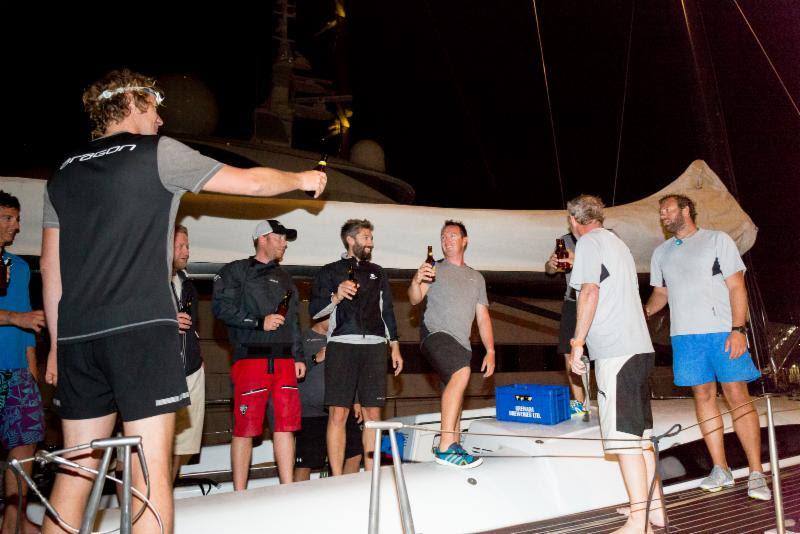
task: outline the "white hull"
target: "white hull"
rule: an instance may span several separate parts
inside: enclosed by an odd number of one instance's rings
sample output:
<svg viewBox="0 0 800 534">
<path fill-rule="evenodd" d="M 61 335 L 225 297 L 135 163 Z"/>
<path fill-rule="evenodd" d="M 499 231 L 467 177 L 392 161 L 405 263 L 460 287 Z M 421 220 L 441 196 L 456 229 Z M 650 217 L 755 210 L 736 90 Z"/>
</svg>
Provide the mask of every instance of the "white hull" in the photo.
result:
<svg viewBox="0 0 800 534">
<path fill-rule="evenodd" d="M 465 448 L 479 447 L 493 451 L 485 454 L 484 464 L 476 469 L 460 470 L 427 462 L 403 464 L 416 532 L 427 533 L 457 533 L 483 531 L 547 519 L 626 502 L 627 498 L 617 464 L 612 457 L 604 457 L 599 441 L 558 441 L 554 436 L 577 437 L 600 437 L 595 418 L 588 424 L 577 419 L 554 426 L 508 423 L 486 420 L 475 420 L 464 440 Z M 234 532 L 350 533 L 367 531 L 371 473 L 364 473 L 231 493 L 176 500 L 175 533 Z M 695 423 L 692 400 L 654 401 L 655 433 L 663 433 L 676 422 L 686 427 Z M 401 532 L 399 509 L 391 467 L 383 467 L 379 532 L 386 533 Z M 776 425 L 800 424 L 800 403 L 782 398 L 774 401 Z M 661 449 L 701 439 L 697 427 L 663 440 Z M 104 513 L 103 528 L 112 527 L 119 520 L 116 511 L 109 510 Z M 541 440 L 510 437 L 477 436 L 476 433 L 498 433 L 521 436 L 539 436 Z M 699 480 L 667 487 L 668 493 L 696 486 Z M 788 458 L 781 465 L 791 465 L 800 462 L 799 458 Z M 730 431 L 730 418 L 726 417 L 726 431 Z M 764 405 L 759 402 L 759 413 L 764 414 Z M 746 469 L 734 473 L 741 478 Z M 767 422 L 762 414 L 762 427 Z"/>
</svg>

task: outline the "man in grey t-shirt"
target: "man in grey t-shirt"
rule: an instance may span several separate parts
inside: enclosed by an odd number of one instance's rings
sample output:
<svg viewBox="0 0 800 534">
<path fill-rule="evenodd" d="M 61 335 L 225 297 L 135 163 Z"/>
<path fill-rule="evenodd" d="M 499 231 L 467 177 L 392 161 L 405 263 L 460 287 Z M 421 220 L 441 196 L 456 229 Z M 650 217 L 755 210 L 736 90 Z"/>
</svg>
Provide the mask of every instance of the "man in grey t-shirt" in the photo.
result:
<svg viewBox="0 0 800 534">
<path fill-rule="evenodd" d="M 445 386 L 442 394 L 441 409 L 442 431 L 440 445 L 435 451 L 435 459 L 438 463 L 463 468 L 477 467 L 483 460 L 466 453 L 459 443 L 460 418 L 464 392 L 469 382 L 471 356 L 470 336 L 473 320 L 477 320 L 478 330 L 486 351 L 481 368 L 485 378 L 494 374 L 495 356 L 492 324 L 489 314 L 485 283 L 482 274 L 464 264 L 464 253 L 468 243 L 467 231 L 462 222 L 449 220 L 444 223 L 441 233 L 441 245 L 446 259 L 436 262 L 435 268 L 425 261 L 414 276 L 408 289 L 410 304 L 415 305 L 426 299 L 426 308 L 421 329 L 422 351 L 439 374 Z"/>
<path fill-rule="evenodd" d="M 604 228 L 603 202 L 597 197 L 582 194 L 567 204 L 573 234 L 578 237 L 570 285 L 578 291 L 577 320 L 571 345 L 572 370 L 580 374 L 588 371 L 581 360 L 584 345 L 588 345 L 591 358 L 595 361 L 600 422 L 605 452 L 617 455 L 630 502 L 630 516 L 628 521 L 617 533 L 649 532 L 645 524 L 648 483 L 654 475 L 655 458 L 648 439 L 652 431 L 652 415 L 650 403 L 649 375 L 654 364 L 654 352 L 639 299 L 637 275 L 634 261 L 629 249 L 619 237 Z M 658 495 L 652 504 L 649 519 L 653 524 L 663 525 L 663 509 Z"/>
<path fill-rule="evenodd" d="M 179 356 L 177 311 L 169 288 L 174 217 L 180 195 L 187 191 L 270 196 L 297 189 L 321 193 L 327 183 L 323 172 L 290 173 L 267 168 L 239 169 L 218 163 L 173 140 L 156 136 L 162 121 L 156 109 L 163 99 L 153 79 L 125 69 L 111 72 L 83 92 L 84 107 L 95 126 L 91 143 L 68 156 L 47 186 L 44 205 L 41 265 L 46 322 L 52 338 L 45 380 L 57 386 L 54 402 L 62 418 L 65 448 L 110 436 L 119 412 L 125 435 L 141 435 L 150 477 L 150 500 L 162 517 L 164 532 L 173 532 L 171 466 L 175 411 L 188 403 L 186 382 Z M 79 526 L 92 480 L 62 471 L 57 476 L 50 501 L 70 525 Z M 148 509 L 137 522 L 137 530 L 151 532 L 160 530 L 155 515 Z M 132 481 L 139 490 L 145 492 L 143 472 L 135 468 Z M 74 460 L 95 469 L 100 462 L 89 454 Z M 56 533 L 62 528 L 48 516 L 43 530 Z"/>
<path fill-rule="evenodd" d="M 761 376 L 748 353 L 745 322 L 747 317 L 747 292 L 744 279 L 745 266 L 732 239 L 723 232 L 697 228 L 695 203 L 684 195 L 667 195 L 660 200 L 660 214 L 662 227 L 673 236 L 655 249 L 651 261 L 651 282 L 653 292 L 645 307 L 647 315 L 655 314 L 668 303 L 670 311 L 674 377 L 675 385 L 692 387 L 696 411 L 714 466 L 710 474 L 700 484 L 702 489 L 713 492 L 735 484 L 727 463 L 723 439 L 723 423 L 717 401 L 717 380 L 721 385 L 726 401 L 734 410 L 732 414 L 734 428 L 745 452 L 749 466 L 748 495 L 757 500 L 770 500 L 771 496 L 761 465 L 761 440 L 758 416 L 750 400 L 747 383 Z"/>
</svg>

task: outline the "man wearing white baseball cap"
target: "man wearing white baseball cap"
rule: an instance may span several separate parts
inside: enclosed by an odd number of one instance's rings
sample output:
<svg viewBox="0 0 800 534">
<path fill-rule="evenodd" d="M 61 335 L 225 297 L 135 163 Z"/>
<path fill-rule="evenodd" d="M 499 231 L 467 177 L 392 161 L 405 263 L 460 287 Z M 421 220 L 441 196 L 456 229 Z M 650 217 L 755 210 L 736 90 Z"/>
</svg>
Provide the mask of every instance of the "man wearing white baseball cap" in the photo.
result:
<svg viewBox="0 0 800 534">
<path fill-rule="evenodd" d="M 300 429 L 301 411 L 297 380 L 306 374 L 298 312 L 298 291 L 289 274 L 280 265 L 289 242 L 297 238 L 296 230 L 286 228 L 276 220 L 264 220 L 257 225 L 252 235 L 256 254 L 249 258 L 235 261 L 225 266 L 214 279 L 213 314 L 227 325 L 233 352 L 232 380 L 234 387 L 234 426 L 231 447 L 231 461 L 235 491 L 246 490 L 252 451 L 252 439 L 262 434 L 264 418 L 268 402 L 272 399 L 275 421 L 272 430 L 275 455 L 281 483 L 292 483 L 295 454 L 294 432 Z"/>
</svg>

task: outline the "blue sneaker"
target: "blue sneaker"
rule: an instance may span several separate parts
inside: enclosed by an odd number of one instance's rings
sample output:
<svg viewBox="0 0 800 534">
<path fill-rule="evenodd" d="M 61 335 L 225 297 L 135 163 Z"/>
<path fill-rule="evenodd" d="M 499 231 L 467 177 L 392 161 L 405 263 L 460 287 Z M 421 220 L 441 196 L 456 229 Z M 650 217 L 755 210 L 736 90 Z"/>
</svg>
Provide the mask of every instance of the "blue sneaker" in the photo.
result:
<svg viewBox="0 0 800 534">
<path fill-rule="evenodd" d="M 585 406 L 580 401 L 574 400 L 570 400 L 570 413 L 571 417 L 579 416 L 583 416 L 587 411 Z"/>
<path fill-rule="evenodd" d="M 434 458 L 436 463 L 462 469 L 467 469 L 476 467 L 482 464 L 483 459 L 469 454 L 465 451 L 461 445 L 457 443 L 453 443 L 446 451 L 440 451 L 438 447 L 434 449 Z"/>
</svg>

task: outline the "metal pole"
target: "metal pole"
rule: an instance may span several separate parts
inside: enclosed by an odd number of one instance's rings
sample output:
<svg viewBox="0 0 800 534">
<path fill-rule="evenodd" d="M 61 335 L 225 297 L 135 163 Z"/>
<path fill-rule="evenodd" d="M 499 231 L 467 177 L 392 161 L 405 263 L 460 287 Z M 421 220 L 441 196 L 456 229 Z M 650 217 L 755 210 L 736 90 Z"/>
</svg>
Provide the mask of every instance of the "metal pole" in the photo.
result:
<svg viewBox="0 0 800 534">
<path fill-rule="evenodd" d="M 122 478 L 123 484 L 121 501 L 120 534 L 131 534 L 132 528 L 131 506 L 132 496 L 131 483 L 132 485 L 131 447 L 129 444 L 120 448 L 122 451 L 122 461 L 123 465 Z"/>
<path fill-rule="evenodd" d="M 768 435 L 770 459 L 771 471 L 773 487 L 773 496 L 775 509 L 776 525 L 776 534 L 785 534 L 784 510 L 783 505 L 781 487 L 779 461 L 772 407 L 771 397 L 767 396 Z"/>
<path fill-rule="evenodd" d="M 414 534 L 413 518 L 412 517 L 410 504 L 405 483 L 401 465 L 402 461 L 397 443 L 396 436 L 394 428 L 390 428 L 389 432 L 396 488 L 400 504 L 400 508 L 404 534 Z"/>
<path fill-rule="evenodd" d="M 373 454 L 373 467 L 371 481 L 370 508 L 369 509 L 369 534 L 378 534 L 379 524 L 379 505 L 380 483 L 380 461 L 381 429 L 375 428 L 375 446 Z M 369 428 L 371 422 L 368 421 L 365 426 Z"/>
<path fill-rule="evenodd" d="M 114 449 L 110 447 L 105 449 L 103 457 L 95 480 L 92 489 L 82 520 L 80 530 L 80 534 L 91 534 L 97 512 L 99 508 L 102 492 L 106 479 L 105 477 L 108 472 L 111 458 Z"/>
</svg>

